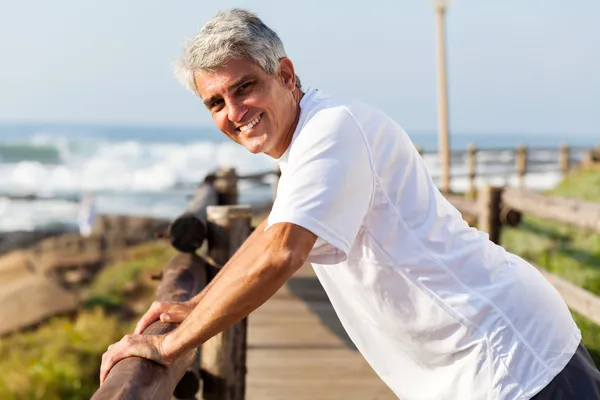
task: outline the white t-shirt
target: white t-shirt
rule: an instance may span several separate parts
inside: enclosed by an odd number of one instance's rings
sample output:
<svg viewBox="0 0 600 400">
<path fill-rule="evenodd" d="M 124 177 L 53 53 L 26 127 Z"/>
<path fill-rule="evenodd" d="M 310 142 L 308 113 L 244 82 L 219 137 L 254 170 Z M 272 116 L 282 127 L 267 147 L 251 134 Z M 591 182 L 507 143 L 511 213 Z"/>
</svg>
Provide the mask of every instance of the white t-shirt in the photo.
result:
<svg viewBox="0 0 600 400">
<path fill-rule="evenodd" d="M 308 258 L 351 340 L 381 378 L 402 400 L 481 399 L 528 399 L 542 389 L 562 370 L 574 353 L 581 339 L 581 334 L 561 297 L 536 269 L 520 258 L 489 241 L 488 235 L 468 226 L 459 213 L 440 193 L 432 181 L 421 158 L 403 129 L 380 111 L 361 103 L 333 98 L 317 90 L 309 90 L 300 102 L 301 113 L 292 143 L 279 160 L 282 173 L 267 229 L 275 223 L 288 222 L 302 226 L 319 236 Z"/>
</svg>

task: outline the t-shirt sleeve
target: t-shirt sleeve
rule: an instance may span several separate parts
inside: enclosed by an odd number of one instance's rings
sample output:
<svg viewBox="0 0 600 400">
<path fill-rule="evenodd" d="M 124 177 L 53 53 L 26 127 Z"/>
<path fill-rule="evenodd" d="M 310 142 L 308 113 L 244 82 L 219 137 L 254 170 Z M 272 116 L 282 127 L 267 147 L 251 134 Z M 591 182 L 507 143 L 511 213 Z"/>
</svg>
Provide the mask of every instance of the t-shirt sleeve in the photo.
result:
<svg viewBox="0 0 600 400">
<path fill-rule="evenodd" d="M 301 226 L 315 234 L 318 238 L 309 257 L 309 261 L 322 264 L 333 264 L 346 260 L 370 206 L 374 183 L 374 177 L 365 137 L 354 118 L 347 109 L 339 107 L 323 110 L 306 123 L 291 146 L 287 167 L 279 183 L 276 199 L 268 219 L 268 228 L 276 223 L 287 222 Z"/>
</svg>

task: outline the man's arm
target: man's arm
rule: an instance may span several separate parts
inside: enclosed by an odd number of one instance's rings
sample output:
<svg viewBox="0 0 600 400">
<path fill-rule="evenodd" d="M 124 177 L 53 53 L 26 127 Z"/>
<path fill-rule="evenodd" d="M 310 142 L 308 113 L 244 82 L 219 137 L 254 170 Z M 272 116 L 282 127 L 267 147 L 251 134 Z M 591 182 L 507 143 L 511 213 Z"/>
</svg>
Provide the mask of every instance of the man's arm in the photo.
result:
<svg viewBox="0 0 600 400">
<path fill-rule="evenodd" d="M 154 302 L 147 312 L 141 317 L 136 326 L 134 332 L 136 334 L 141 334 L 150 324 L 159 319 L 163 322 L 180 322 L 187 317 L 188 313 L 197 305 L 229 266 L 240 254 L 246 251 L 249 247 L 253 246 L 257 239 L 266 228 L 268 220 L 266 218 L 244 242 L 227 263 L 203 290 L 191 299 L 182 303 L 174 303 Z"/>
<path fill-rule="evenodd" d="M 226 265 L 222 267 L 217 274 L 205 288 L 199 293 L 190 300 L 196 304 L 198 304 L 209 290 L 210 290 L 212 286 L 237 258 L 249 248 L 254 245 L 257 240 L 264 231 L 268 223 L 268 219 L 263 220 L 258 226 L 252 233 L 243 243 L 240 247 L 233 255 L 228 261 Z"/>
<path fill-rule="evenodd" d="M 219 279 L 215 279 L 202 296 L 194 309 L 177 329 L 166 335 L 161 345 L 162 351 L 167 357 L 172 359 L 205 342 L 213 336 L 235 324 L 261 305 L 275 293 L 305 262 L 316 240 L 316 236 L 305 228 L 289 223 L 278 223 L 263 233 L 261 229 L 250 245 L 242 247 L 219 274 Z"/>
</svg>

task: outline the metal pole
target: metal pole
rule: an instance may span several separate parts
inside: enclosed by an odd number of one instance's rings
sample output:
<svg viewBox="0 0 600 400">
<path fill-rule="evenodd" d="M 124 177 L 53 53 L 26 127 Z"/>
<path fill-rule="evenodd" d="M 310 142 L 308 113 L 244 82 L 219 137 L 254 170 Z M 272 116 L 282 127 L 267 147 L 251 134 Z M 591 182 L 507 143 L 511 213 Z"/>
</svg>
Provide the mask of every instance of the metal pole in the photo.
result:
<svg viewBox="0 0 600 400">
<path fill-rule="evenodd" d="M 446 193 L 450 193 L 450 157 L 449 148 L 447 92 L 446 61 L 445 36 L 445 18 L 446 6 L 443 2 L 436 5 L 437 46 L 438 95 L 438 147 L 442 178 L 441 185 L 441 190 Z"/>
</svg>

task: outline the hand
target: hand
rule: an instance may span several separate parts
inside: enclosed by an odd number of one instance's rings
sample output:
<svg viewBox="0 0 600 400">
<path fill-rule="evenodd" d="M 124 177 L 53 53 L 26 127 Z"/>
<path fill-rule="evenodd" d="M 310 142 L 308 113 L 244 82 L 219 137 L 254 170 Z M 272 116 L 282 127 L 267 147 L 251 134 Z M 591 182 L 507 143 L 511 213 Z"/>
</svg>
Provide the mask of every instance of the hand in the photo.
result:
<svg viewBox="0 0 600 400">
<path fill-rule="evenodd" d="M 182 322 L 195 307 L 197 305 L 193 301 L 179 302 L 162 302 L 154 301 L 146 313 L 144 314 L 135 327 L 134 334 L 138 335 L 143 333 L 147 327 L 160 318 L 160 321 L 164 323 L 175 323 Z"/>
<path fill-rule="evenodd" d="M 125 358 L 134 356 L 145 358 L 156 362 L 166 367 L 171 364 L 172 359 L 165 354 L 162 348 L 164 336 L 150 335 L 126 335 L 118 342 L 108 347 L 107 351 L 103 354 L 100 372 L 100 386 L 104 382 L 109 372 L 116 363 Z"/>
</svg>

